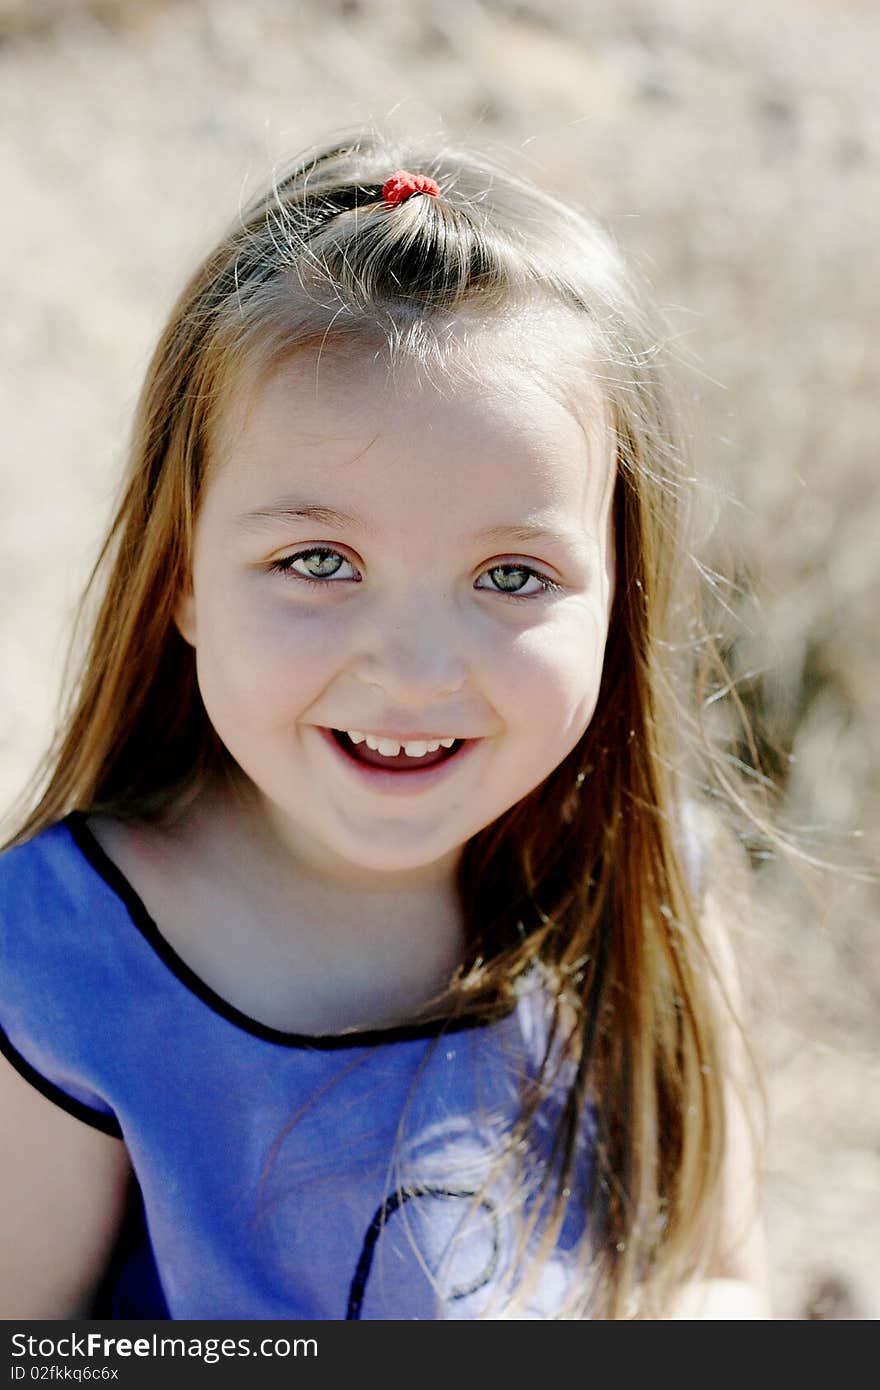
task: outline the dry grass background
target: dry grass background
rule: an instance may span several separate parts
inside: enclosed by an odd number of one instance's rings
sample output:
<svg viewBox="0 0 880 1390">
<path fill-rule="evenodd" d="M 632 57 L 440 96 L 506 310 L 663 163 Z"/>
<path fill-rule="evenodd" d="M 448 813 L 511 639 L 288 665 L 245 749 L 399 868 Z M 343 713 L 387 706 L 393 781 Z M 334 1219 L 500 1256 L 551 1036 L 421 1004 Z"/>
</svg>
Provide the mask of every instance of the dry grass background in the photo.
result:
<svg viewBox="0 0 880 1390">
<path fill-rule="evenodd" d="M 733 6 L 721 0 L 485 0 L 301 0 L 0 0 L 0 152 L 4 209 L 0 224 L 3 458 L 0 528 L 0 812 L 11 805 L 48 738 L 70 616 L 110 511 L 132 402 L 154 337 L 185 273 L 276 160 L 325 133 L 365 119 L 492 145 L 542 181 L 595 208 L 652 283 L 687 363 L 697 463 L 728 496 L 708 560 L 733 536 L 740 554 L 731 599 L 738 625 L 729 660 L 782 793 L 782 810 L 816 852 L 850 864 L 857 849 L 869 864 L 879 824 L 880 667 L 877 636 L 877 440 L 880 435 L 880 257 L 878 176 L 880 12 L 871 3 L 770 0 Z M 880 1115 L 877 1068 L 880 949 L 874 927 L 879 891 L 869 876 L 836 871 L 809 888 L 773 861 L 755 867 L 760 918 L 744 924 L 746 973 L 771 1112 L 764 1187 L 777 1318 L 876 1318 L 880 1312 Z"/>
</svg>

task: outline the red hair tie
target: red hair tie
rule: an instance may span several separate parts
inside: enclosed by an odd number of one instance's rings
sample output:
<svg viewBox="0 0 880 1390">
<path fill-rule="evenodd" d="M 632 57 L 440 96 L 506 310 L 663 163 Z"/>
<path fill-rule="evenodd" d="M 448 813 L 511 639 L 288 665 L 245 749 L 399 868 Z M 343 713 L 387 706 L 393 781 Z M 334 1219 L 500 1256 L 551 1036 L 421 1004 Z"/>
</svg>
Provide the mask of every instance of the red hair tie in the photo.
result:
<svg viewBox="0 0 880 1390">
<path fill-rule="evenodd" d="M 428 176 L 413 174 L 405 170 L 399 170 L 385 181 L 382 190 L 383 198 L 386 206 L 396 206 L 415 194 L 422 193 L 435 197 L 440 195 L 440 188 L 436 181 Z"/>
</svg>

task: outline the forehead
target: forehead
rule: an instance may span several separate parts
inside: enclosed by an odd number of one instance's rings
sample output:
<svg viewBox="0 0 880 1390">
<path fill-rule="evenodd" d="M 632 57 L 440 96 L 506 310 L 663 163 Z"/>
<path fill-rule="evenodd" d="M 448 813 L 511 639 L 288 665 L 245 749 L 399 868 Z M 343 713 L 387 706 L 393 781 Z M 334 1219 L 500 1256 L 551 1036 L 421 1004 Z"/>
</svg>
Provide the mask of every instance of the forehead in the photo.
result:
<svg viewBox="0 0 880 1390">
<path fill-rule="evenodd" d="M 608 412 L 583 321 L 566 309 L 512 314 L 487 321 L 474 312 L 431 321 L 426 338 L 411 332 L 404 351 L 389 354 L 384 338 L 358 338 L 299 348 L 232 392 L 215 428 L 210 472 L 232 504 L 288 485 L 361 494 L 391 485 L 399 492 L 430 493 L 439 501 L 452 487 L 477 496 L 483 488 L 507 493 L 514 507 L 557 502 L 595 513 L 605 499 L 614 471 Z"/>
</svg>

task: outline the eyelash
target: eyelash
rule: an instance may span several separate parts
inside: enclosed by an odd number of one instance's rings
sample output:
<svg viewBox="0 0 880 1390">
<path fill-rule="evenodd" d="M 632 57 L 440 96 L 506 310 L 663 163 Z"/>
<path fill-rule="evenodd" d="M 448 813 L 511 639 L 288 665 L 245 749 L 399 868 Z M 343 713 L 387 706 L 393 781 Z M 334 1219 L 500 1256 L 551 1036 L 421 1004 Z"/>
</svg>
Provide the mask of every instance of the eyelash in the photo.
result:
<svg viewBox="0 0 880 1390">
<path fill-rule="evenodd" d="M 270 572 L 293 577 L 308 584 L 328 588 L 334 581 L 332 576 L 322 579 L 302 574 L 292 568 L 293 561 L 315 555 L 323 557 L 330 555 L 338 555 L 343 559 L 347 558 L 338 551 L 329 547 L 316 546 L 282 558 L 274 562 L 268 567 Z M 535 578 L 541 583 L 543 592 L 560 593 L 563 586 L 529 566 L 512 563 L 491 566 L 489 571 L 509 569 L 522 571 Z M 519 601 L 531 601 L 540 596 L 538 593 L 526 594 L 506 593 L 501 590 L 495 590 L 500 596 Z"/>
</svg>

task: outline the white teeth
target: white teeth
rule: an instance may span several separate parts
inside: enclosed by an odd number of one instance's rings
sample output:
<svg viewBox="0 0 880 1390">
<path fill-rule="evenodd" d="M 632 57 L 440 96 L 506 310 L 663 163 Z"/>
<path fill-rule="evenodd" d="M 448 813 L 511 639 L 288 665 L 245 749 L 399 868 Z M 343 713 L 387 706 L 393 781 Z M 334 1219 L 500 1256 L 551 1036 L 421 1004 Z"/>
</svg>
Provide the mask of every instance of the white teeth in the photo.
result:
<svg viewBox="0 0 880 1390">
<path fill-rule="evenodd" d="M 397 741 L 391 739 L 381 738 L 376 738 L 371 735 L 366 735 L 366 742 L 368 747 L 386 756 L 395 756 L 399 754 L 402 745 Z"/>
<path fill-rule="evenodd" d="M 407 756 L 422 757 L 428 752 L 437 751 L 440 747 L 449 748 L 456 742 L 454 738 L 443 739 L 431 741 L 416 741 L 401 743 L 395 740 L 380 738 L 355 730 L 346 732 L 353 743 L 358 744 L 365 741 L 369 748 L 385 756 L 397 756 L 402 748 Z"/>
</svg>

